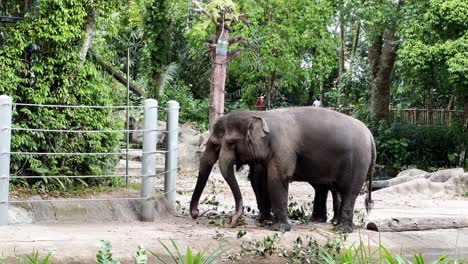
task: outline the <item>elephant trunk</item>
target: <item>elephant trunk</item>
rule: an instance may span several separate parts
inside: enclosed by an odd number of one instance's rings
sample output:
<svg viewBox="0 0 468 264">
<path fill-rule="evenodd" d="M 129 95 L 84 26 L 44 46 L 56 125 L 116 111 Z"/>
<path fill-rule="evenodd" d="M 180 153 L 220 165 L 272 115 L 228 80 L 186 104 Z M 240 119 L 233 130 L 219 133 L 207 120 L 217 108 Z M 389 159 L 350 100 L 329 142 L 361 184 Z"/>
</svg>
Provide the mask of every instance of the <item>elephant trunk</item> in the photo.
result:
<svg viewBox="0 0 468 264">
<path fill-rule="evenodd" d="M 213 166 L 218 158 L 218 152 L 216 149 L 214 144 L 208 141 L 205 151 L 202 156 L 200 160 L 199 171 L 196 185 L 191 199 L 190 206 L 190 213 L 192 218 L 194 219 L 198 218 L 199 214 L 198 206 L 201 195 L 205 187 Z"/>
<path fill-rule="evenodd" d="M 243 213 L 243 201 L 241 193 L 235 176 L 233 167 L 235 162 L 235 157 L 233 152 L 228 150 L 223 146 L 222 151 L 221 149 L 219 164 L 220 170 L 224 178 L 228 184 L 233 194 L 235 201 L 235 213 L 232 218 L 230 226 L 235 227 L 239 218 Z"/>
</svg>

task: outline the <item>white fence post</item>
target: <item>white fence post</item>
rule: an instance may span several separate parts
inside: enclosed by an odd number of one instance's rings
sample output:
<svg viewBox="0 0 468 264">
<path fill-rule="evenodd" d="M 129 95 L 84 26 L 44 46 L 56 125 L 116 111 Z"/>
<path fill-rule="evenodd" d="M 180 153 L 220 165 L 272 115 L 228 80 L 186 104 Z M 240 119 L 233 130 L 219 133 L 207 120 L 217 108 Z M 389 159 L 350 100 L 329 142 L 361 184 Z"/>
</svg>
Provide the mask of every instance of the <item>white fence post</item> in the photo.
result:
<svg viewBox="0 0 468 264">
<path fill-rule="evenodd" d="M 175 206 L 176 198 L 176 184 L 177 168 L 177 164 L 178 130 L 179 126 L 178 122 L 179 116 L 179 103 L 173 100 L 172 100 L 167 103 L 167 123 L 166 128 L 167 132 L 166 151 L 167 149 L 165 160 L 165 186 L 164 190 L 168 204 L 173 207 Z"/>
<path fill-rule="evenodd" d="M 5 95 L 1 95 L 0 98 L 0 225 L 8 225 L 8 211 L 9 189 L 10 165 L 11 132 L 12 114 L 12 98 Z"/>
<path fill-rule="evenodd" d="M 142 158 L 142 168 L 141 191 L 141 197 L 148 199 L 143 200 L 141 209 L 142 221 L 150 222 L 153 221 L 155 216 L 154 211 L 155 176 L 156 172 L 156 157 L 157 135 L 157 130 L 158 102 L 153 99 L 146 99 L 144 103 L 143 141 Z"/>
</svg>

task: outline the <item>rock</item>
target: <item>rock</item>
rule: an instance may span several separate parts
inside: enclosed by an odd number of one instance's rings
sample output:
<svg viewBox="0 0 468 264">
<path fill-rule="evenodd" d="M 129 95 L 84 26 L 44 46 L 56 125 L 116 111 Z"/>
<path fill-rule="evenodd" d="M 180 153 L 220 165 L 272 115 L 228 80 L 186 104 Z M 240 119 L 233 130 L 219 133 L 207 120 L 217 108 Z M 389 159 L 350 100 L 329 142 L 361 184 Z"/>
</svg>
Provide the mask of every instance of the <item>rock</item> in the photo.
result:
<svg viewBox="0 0 468 264">
<path fill-rule="evenodd" d="M 180 126 L 179 140 L 178 149 L 178 165 L 180 170 L 189 171 L 193 171 L 198 170 L 199 164 L 200 154 L 201 156 L 200 148 L 200 144 L 203 140 L 203 136 L 190 124 L 184 124 Z"/>
<path fill-rule="evenodd" d="M 406 169 L 408 170 L 404 170 L 397 174 L 396 178 L 401 177 L 413 177 L 419 175 L 424 174 L 427 172 L 419 169 Z"/>
<path fill-rule="evenodd" d="M 426 177 L 428 177 L 428 173 L 422 170 L 416 169 L 410 169 L 400 172 L 397 176 L 397 177 L 387 180 L 375 181 L 373 181 L 372 185 L 373 189 L 378 189 L 387 188 L 396 185 L 400 184 L 416 179 Z"/>
<path fill-rule="evenodd" d="M 10 207 L 8 211 L 8 223 L 11 224 L 28 224 L 33 222 L 33 218 L 31 212 L 26 209 L 21 207 L 11 206 Z"/>
<path fill-rule="evenodd" d="M 131 130 L 137 130 L 139 131 L 135 131 L 130 134 L 130 142 L 137 145 L 140 149 L 143 143 L 143 130 L 143 119 L 136 121 L 133 119 L 131 119 Z M 158 130 L 157 148 L 165 148 L 166 133 Z M 166 130 L 166 122 L 158 120 L 157 129 L 160 130 Z"/>
<path fill-rule="evenodd" d="M 463 175 L 464 172 L 462 168 L 454 168 L 456 169 L 451 169 L 441 170 L 431 173 L 428 175 L 429 180 L 433 182 L 445 182 L 454 177 L 459 177 L 457 176 Z"/>
</svg>

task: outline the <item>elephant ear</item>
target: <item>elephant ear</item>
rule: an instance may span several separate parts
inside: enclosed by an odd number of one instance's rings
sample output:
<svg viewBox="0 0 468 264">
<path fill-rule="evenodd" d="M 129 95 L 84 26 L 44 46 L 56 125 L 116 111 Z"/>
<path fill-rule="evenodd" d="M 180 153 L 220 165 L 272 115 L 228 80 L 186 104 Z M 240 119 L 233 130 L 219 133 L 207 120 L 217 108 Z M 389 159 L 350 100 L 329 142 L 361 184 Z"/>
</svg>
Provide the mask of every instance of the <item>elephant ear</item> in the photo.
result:
<svg viewBox="0 0 468 264">
<path fill-rule="evenodd" d="M 261 117 L 257 116 L 250 116 L 248 121 L 249 121 L 247 132 L 247 139 L 252 142 L 255 142 L 266 136 L 266 135 L 270 133 L 269 127 L 265 120 Z"/>
</svg>

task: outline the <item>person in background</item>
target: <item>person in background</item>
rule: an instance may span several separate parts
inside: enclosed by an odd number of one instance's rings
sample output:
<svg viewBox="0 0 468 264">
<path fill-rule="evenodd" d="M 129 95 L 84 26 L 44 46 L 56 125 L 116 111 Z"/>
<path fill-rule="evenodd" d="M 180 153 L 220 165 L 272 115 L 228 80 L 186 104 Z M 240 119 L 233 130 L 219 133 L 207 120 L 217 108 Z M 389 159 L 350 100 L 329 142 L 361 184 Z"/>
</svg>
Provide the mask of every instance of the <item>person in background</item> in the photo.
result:
<svg viewBox="0 0 468 264">
<path fill-rule="evenodd" d="M 316 97 L 316 98 L 312 105 L 317 107 L 321 107 L 322 105 L 320 99 L 320 97 Z"/>
<path fill-rule="evenodd" d="M 258 98 L 255 105 L 258 111 L 264 111 L 265 109 L 265 105 L 264 98 L 265 97 L 262 96 L 258 97 Z"/>
</svg>

